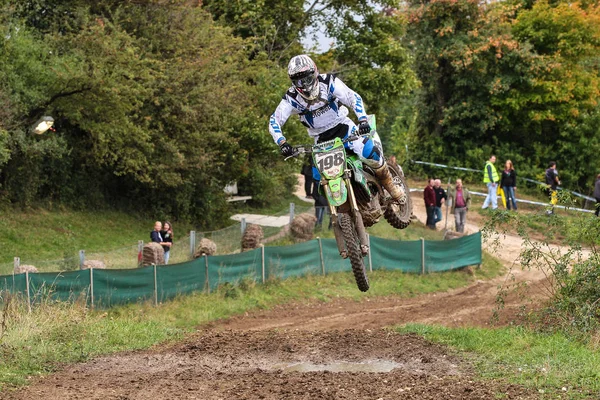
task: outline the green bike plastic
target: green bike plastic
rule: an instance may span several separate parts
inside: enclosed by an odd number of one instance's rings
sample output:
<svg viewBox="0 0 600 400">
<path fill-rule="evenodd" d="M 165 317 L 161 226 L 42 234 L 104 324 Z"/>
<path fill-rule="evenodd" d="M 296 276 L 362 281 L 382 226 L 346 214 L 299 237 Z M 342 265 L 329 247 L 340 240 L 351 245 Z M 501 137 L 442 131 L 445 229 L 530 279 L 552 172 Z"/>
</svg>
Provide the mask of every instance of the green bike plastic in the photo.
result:
<svg viewBox="0 0 600 400">
<path fill-rule="evenodd" d="M 327 183 L 324 187 L 326 197 L 329 204 L 336 207 L 344 204 L 347 200 L 348 191 L 342 177 L 344 173 L 345 168 L 341 168 L 337 176 L 328 176 L 322 171 L 318 171 L 322 174 L 322 179 L 326 179 Z M 313 153 L 313 157 L 314 165 L 318 165 L 316 157 L 316 154 L 323 153 L 327 153 L 338 150 L 341 147 L 344 152 L 345 159 L 344 164 L 348 161 L 341 139 L 336 138 L 332 146 L 326 149 L 320 150 Z"/>
</svg>

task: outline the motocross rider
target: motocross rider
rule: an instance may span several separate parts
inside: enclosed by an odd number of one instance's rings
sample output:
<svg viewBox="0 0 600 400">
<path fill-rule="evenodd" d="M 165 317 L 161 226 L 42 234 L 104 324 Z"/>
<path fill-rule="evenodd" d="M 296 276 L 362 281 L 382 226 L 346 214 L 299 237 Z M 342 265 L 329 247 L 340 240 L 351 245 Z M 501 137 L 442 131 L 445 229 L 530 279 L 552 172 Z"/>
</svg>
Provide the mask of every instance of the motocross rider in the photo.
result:
<svg viewBox="0 0 600 400">
<path fill-rule="evenodd" d="M 284 157 L 293 156 L 293 149 L 284 136 L 281 128 L 292 114 L 298 114 L 302 123 L 306 126 L 309 136 L 315 139 L 316 143 L 332 140 L 337 137 L 343 139 L 351 135 L 367 134 L 371 131 L 361 96 L 346 86 L 341 80 L 330 74 L 319 74 L 317 66 L 308 55 L 297 55 L 292 58 L 288 65 L 288 75 L 292 82 L 292 86 L 286 92 L 275 111 L 270 118 L 269 131 Z M 363 163 L 373 168 L 377 179 L 392 197 L 394 201 L 400 202 L 404 201 L 406 195 L 400 187 L 393 184 L 392 177 L 387 167 L 380 142 L 371 137 L 365 137 L 358 140 L 352 141 L 345 144 L 345 148 L 357 154 Z M 357 116 L 359 123 L 358 128 L 348 116 L 348 111 L 346 107 L 350 107 Z M 313 168 L 313 178 L 318 181 L 321 177 L 316 168 Z"/>
</svg>

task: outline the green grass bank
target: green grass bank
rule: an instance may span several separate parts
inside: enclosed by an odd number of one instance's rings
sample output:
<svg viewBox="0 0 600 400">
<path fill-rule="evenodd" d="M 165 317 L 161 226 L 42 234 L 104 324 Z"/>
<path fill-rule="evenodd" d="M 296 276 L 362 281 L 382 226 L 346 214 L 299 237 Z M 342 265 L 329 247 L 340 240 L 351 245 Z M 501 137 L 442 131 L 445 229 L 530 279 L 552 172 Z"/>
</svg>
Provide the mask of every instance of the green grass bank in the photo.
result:
<svg viewBox="0 0 600 400">
<path fill-rule="evenodd" d="M 419 334 L 428 340 L 450 346 L 463 356 L 471 360 L 478 375 L 484 379 L 503 379 L 513 383 L 538 389 L 541 398 L 600 399 L 600 352 L 596 346 L 576 341 L 560 333 L 542 333 L 522 327 L 509 327 L 493 329 L 475 328 L 450 328 L 417 324 L 411 324 L 395 329 L 402 333 L 410 332 Z"/>
</svg>

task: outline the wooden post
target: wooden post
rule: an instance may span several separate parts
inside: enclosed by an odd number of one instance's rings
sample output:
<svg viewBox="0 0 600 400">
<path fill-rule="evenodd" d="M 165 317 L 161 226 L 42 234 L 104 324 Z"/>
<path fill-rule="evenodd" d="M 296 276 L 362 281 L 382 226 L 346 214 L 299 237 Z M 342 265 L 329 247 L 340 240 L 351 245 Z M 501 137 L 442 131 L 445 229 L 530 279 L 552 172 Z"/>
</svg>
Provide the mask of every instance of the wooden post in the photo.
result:
<svg viewBox="0 0 600 400">
<path fill-rule="evenodd" d="M 422 262 L 421 269 L 421 274 L 425 274 L 425 243 L 424 238 L 420 238 L 421 244 L 421 264 Z"/>
<path fill-rule="evenodd" d="M 144 244 L 143 240 L 139 240 L 138 243 L 138 267 L 140 267 L 143 263 L 143 250 Z"/>
<path fill-rule="evenodd" d="M 190 259 L 193 259 L 195 251 L 196 233 L 195 231 L 190 231 Z"/>
<path fill-rule="evenodd" d="M 85 251 L 83 250 L 79 250 L 79 265 L 80 269 L 83 269 L 83 267 L 85 260 Z"/>
<path fill-rule="evenodd" d="M 208 255 L 206 254 L 204 255 L 205 259 L 205 279 L 207 291 L 210 295 L 210 287 L 209 274 L 209 270 Z"/>
<path fill-rule="evenodd" d="M 445 203 L 446 212 L 445 225 L 444 231 L 445 230 L 447 230 L 448 221 L 448 217 L 449 207 L 452 205 L 450 204 L 449 203 L 449 198 L 447 195 Z M 450 186 L 451 180 L 452 179 L 448 178 L 448 185 L 447 189 L 446 194 L 448 194 L 450 190 Z"/>
<path fill-rule="evenodd" d="M 371 253 L 372 251 L 370 241 L 370 236 L 371 235 L 367 234 L 368 245 L 369 249 L 368 257 L 369 267 L 369 271 L 372 272 L 372 260 Z"/>
<path fill-rule="evenodd" d="M 94 307 L 94 294 L 93 275 L 93 268 L 90 267 L 89 269 L 90 277 L 90 290 L 91 306 L 92 310 Z"/>
<path fill-rule="evenodd" d="M 157 267 L 154 263 L 153 267 L 154 277 L 154 301 L 156 307 L 158 305 L 158 301 L 157 282 Z"/>
<path fill-rule="evenodd" d="M 320 261 L 321 263 L 322 275 L 325 275 L 325 268 L 323 251 L 322 246 L 322 241 L 320 237 L 317 237 L 317 238 L 319 245 Z"/>
<path fill-rule="evenodd" d="M 264 246 L 265 245 L 261 244 L 261 259 L 262 277 L 262 282 L 264 285 L 265 281 L 265 253 Z"/>
<path fill-rule="evenodd" d="M 291 224 L 294 218 L 295 210 L 295 203 L 291 202 L 290 205 L 290 216 L 289 223 Z"/>
<path fill-rule="evenodd" d="M 12 289 L 14 293 L 15 281 L 15 272 L 20 266 L 20 258 L 18 257 L 14 257 L 14 266 L 12 276 Z"/>
<path fill-rule="evenodd" d="M 241 223 L 241 234 L 243 235 L 245 233 L 246 227 L 246 219 L 244 218 L 242 218 Z"/>
<path fill-rule="evenodd" d="M 31 313 L 31 306 L 30 289 L 29 276 L 29 272 L 27 271 L 25 272 L 26 278 L 26 286 L 27 296 L 28 312 Z"/>
</svg>

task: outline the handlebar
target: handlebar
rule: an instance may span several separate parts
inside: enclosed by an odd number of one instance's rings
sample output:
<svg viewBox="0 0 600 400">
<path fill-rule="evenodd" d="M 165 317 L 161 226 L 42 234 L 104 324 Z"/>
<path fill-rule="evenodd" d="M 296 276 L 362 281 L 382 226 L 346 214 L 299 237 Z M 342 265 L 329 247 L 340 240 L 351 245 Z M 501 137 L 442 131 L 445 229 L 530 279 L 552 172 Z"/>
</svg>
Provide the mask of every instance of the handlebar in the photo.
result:
<svg viewBox="0 0 600 400">
<path fill-rule="evenodd" d="M 290 156 L 287 157 L 283 160 L 287 161 L 288 159 L 297 157 L 303 154 L 309 154 L 313 153 L 314 148 L 319 148 L 326 147 L 334 143 L 335 139 L 315 144 L 311 144 L 295 146 L 293 148 L 294 153 Z M 365 134 L 363 135 L 356 135 L 350 136 L 342 140 L 343 144 L 351 142 L 366 137 L 370 136 L 370 134 Z"/>
</svg>

